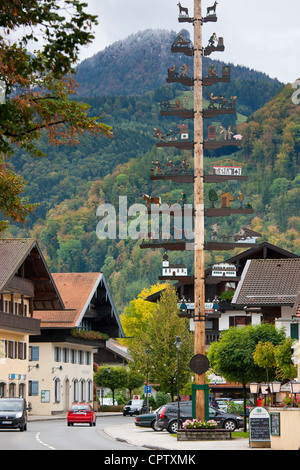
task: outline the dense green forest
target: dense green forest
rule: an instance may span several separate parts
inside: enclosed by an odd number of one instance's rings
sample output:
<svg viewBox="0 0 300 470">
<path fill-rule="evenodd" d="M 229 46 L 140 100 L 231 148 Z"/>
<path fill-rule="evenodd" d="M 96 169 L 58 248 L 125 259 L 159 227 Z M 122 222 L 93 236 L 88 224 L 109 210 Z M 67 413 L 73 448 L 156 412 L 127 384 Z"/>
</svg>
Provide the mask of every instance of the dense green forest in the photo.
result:
<svg viewBox="0 0 300 470">
<path fill-rule="evenodd" d="M 121 309 L 144 288 L 156 283 L 161 270 L 163 250 L 143 250 L 139 248 L 140 241 L 128 240 L 99 240 L 96 235 L 96 209 L 102 202 L 109 202 L 118 207 L 119 196 L 128 195 L 128 205 L 137 202 L 142 203 L 143 192 L 161 196 L 163 201 L 178 201 L 182 188 L 187 193 L 188 202 L 193 203 L 193 186 L 188 184 L 179 186 L 171 182 L 151 182 L 149 176 L 153 160 L 166 161 L 170 156 L 175 161 L 185 157 L 192 165 L 192 153 L 156 148 L 151 129 L 159 118 L 156 105 L 157 95 L 161 93 L 160 89 L 141 98 L 133 97 L 115 97 L 90 99 L 100 107 L 106 107 L 108 115 L 111 104 L 116 104 L 118 110 L 114 116 L 116 137 L 113 141 L 103 139 L 100 143 L 84 137 L 82 146 L 75 149 L 47 149 L 48 157 L 37 161 L 31 160 L 25 155 L 19 156 L 18 165 L 29 182 L 28 187 L 31 199 L 41 201 L 41 205 L 24 230 L 16 225 L 4 234 L 8 236 L 31 236 L 37 238 L 53 272 L 84 271 L 103 271 L 109 282 L 117 307 Z M 300 147 L 300 109 L 291 102 L 292 89 L 288 85 L 260 109 L 239 125 L 238 130 L 244 136 L 242 148 L 229 157 L 246 164 L 244 172 L 250 179 L 242 184 L 246 202 L 251 202 L 255 212 L 253 216 L 231 216 L 218 220 L 222 233 L 234 233 L 244 224 L 263 234 L 261 238 L 300 255 L 299 231 L 300 227 L 299 201 L 300 191 L 299 159 Z M 219 194 L 228 190 L 237 195 L 241 183 L 231 182 L 219 186 L 207 184 L 205 188 L 206 206 L 210 207 L 208 196 L 209 189 L 214 188 Z M 185 262 L 192 273 L 193 267 L 193 252 L 188 252 L 170 253 L 170 261 Z M 206 252 L 206 261 L 208 265 L 232 255 L 225 252 Z M 205 157 L 205 173 L 211 172 L 213 162 L 224 157 Z M 206 234 L 208 238 L 211 220 L 206 219 Z M 171 89 L 170 94 L 179 92 Z"/>
<path fill-rule="evenodd" d="M 151 182 L 149 178 L 153 161 L 166 162 L 168 158 L 180 162 L 184 158 L 193 166 L 192 151 L 156 148 L 153 133 L 154 126 L 163 130 L 176 129 L 178 124 L 185 122 L 176 117 L 161 117 L 159 104 L 164 98 L 172 101 L 187 94 L 190 104 L 193 100 L 193 92 L 179 86 L 148 83 L 149 89 L 142 93 L 138 85 L 144 73 L 135 73 L 132 68 L 132 74 L 122 81 L 128 92 L 131 82 L 135 82 L 135 94 L 121 93 L 111 94 L 107 83 L 106 94 L 95 92 L 94 96 L 78 97 L 91 105 L 90 112 L 92 116 L 101 115 L 104 123 L 113 127 L 114 138 L 83 136 L 80 145 L 51 147 L 43 137 L 39 144 L 48 157 L 32 159 L 24 152 L 18 150 L 9 164 L 28 181 L 26 195 L 32 203 L 39 202 L 39 206 L 29 218 L 25 227 L 13 225 L 2 235 L 9 237 L 34 237 L 38 240 L 52 272 L 72 272 L 103 271 L 109 283 L 115 303 L 119 312 L 146 287 L 156 284 L 161 271 L 163 250 L 140 250 L 140 240 L 98 240 L 96 233 L 97 220 L 96 208 L 104 202 L 113 204 L 118 209 L 119 196 L 128 196 L 128 206 L 134 203 L 143 203 L 142 197 L 144 193 L 161 196 L 163 202 L 177 202 L 183 189 L 189 203 L 193 203 L 193 184 L 177 185 L 169 181 Z M 248 181 L 205 185 L 206 207 L 210 207 L 209 190 L 214 189 L 218 195 L 227 191 L 236 196 L 241 188 L 247 203 L 251 203 L 254 210 L 253 216 L 232 216 L 217 220 L 223 234 L 234 234 L 245 224 L 262 234 L 262 239 L 298 254 L 300 250 L 299 232 L 300 226 L 299 202 L 300 190 L 300 107 L 291 102 L 292 89 L 257 72 L 233 65 L 231 83 L 213 86 L 214 95 L 239 96 L 236 103 L 237 115 L 224 117 L 219 121 L 204 120 L 205 137 L 209 124 L 230 126 L 244 137 L 241 149 L 231 155 L 207 151 L 205 155 L 205 173 L 212 173 L 212 163 L 227 157 L 245 164 L 243 172 L 249 177 Z M 193 270 L 193 251 L 168 253 L 171 261 L 185 262 L 191 274 Z M 233 252 L 206 252 L 206 265 L 228 258 Z M 210 236 L 211 218 L 206 218 L 206 239 Z M 204 90 L 204 106 L 208 104 L 210 87 Z M 117 59 L 109 62 L 115 68 L 117 64 Z M 219 70 L 223 63 L 215 61 Z M 134 40 L 128 49 L 132 52 Z M 94 66 L 99 58 L 94 57 Z"/>
</svg>

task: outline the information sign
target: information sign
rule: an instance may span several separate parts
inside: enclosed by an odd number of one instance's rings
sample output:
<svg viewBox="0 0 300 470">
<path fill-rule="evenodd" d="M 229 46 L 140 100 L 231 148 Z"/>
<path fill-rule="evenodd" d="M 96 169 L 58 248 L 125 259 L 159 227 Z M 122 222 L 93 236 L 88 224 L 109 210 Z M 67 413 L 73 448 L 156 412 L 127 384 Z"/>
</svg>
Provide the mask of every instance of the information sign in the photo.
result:
<svg viewBox="0 0 300 470">
<path fill-rule="evenodd" d="M 252 442 L 253 443 L 270 443 L 271 438 L 270 437 L 270 416 L 267 410 L 263 407 L 255 407 L 251 412 L 249 416 L 249 434 L 250 446 Z M 256 445 L 257 448 L 260 445 Z"/>
<path fill-rule="evenodd" d="M 280 436 L 280 413 L 275 412 L 271 412 L 270 414 L 271 424 L 271 435 Z"/>
</svg>

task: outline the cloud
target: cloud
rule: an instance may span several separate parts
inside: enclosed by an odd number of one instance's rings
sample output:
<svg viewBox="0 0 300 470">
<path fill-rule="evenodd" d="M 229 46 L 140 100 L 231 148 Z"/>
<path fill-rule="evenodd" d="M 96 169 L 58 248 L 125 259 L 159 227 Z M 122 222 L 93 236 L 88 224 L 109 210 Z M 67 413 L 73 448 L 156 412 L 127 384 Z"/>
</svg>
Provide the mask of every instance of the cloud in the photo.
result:
<svg viewBox="0 0 300 470">
<path fill-rule="evenodd" d="M 299 0 L 250 0 L 218 0 L 217 12 L 218 16 L 218 23 L 205 23 L 203 27 L 203 42 L 207 41 L 212 32 L 224 37 L 225 53 L 215 53 L 213 58 L 246 66 L 264 72 L 285 82 L 292 82 L 300 75 L 299 60 L 300 31 L 299 27 L 300 5 Z M 114 42 L 146 29 L 165 29 L 179 31 L 183 27 L 189 30 L 193 38 L 193 27 L 187 23 L 178 23 L 178 0 L 153 0 L 149 1 L 141 0 L 87 0 L 90 12 L 99 16 L 99 24 L 95 30 L 96 38 L 92 45 L 83 49 L 81 55 L 81 60 L 90 57 Z M 194 0 L 181 0 L 182 5 L 189 8 L 190 16 L 193 16 Z M 215 0 L 202 0 L 203 15 L 205 16 L 207 7 L 213 4 Z"/>
</svg>

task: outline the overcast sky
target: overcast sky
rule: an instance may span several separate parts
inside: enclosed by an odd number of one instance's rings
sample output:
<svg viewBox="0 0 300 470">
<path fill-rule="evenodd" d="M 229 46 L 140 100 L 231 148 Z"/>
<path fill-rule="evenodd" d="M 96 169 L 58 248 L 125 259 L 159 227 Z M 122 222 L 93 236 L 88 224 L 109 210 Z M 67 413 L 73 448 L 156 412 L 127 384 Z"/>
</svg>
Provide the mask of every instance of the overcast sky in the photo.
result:
<svg viewBox="0 0 300 470">
<path fill-rule="evenodd" d="M 218 16 L 218 23 L 205 23 L 203 29 L 203 40 L 206 46 L 209 36 L 214 32 L 224 38 L 225 52 L 213 54 L 209 57 L 245 66 L 267 73 L 273 78 L 277 78 L 285 83 L 293 83 L 300 75 L 300 0 L 218 0 L 217 12 Z M 85 59 L 104 49 L 111 44 L 130 35 L 146 29 L 164 29 L 178 31 L 183 28 L 188 29 L 193 40 L 193 27 L 187 23 L 178 23 L 178 0 L 85 0 L 89 5 L 88 11 L 97 15 L 99 24 L 95 29 L 96 37 L 92 45 L 82 49 L 80 60 Z M 194 0 L 181 0 L 182 6 L 188 7 L 192 17 Z M 206 8 L 214 3 L 214 0 L 202 0 L 203 13 L 206 13 Z"/>
</svg>

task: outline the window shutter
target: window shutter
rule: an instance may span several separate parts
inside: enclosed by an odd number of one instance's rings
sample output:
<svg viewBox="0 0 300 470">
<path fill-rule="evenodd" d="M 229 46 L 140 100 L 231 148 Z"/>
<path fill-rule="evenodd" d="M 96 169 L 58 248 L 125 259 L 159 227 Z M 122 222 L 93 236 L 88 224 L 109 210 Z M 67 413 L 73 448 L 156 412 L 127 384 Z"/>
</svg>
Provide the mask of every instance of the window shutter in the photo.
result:
<svg viewBox="0 0 300 470">
<path fill-rule="evenodd" d="M 36 396 L 38 395 L 39 383 L 38 381 L 30 381 L 29 384 L 29 395 L 32 396 Z"/>
<path fill-rule="evenodd" d="M 38 361 L 39 359 L 39 347 L 37 346 L 31 346 L 31 361 Z"/>
</svg>

